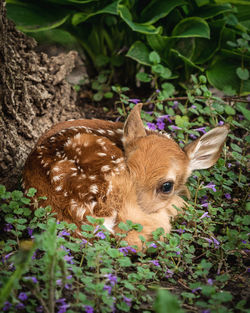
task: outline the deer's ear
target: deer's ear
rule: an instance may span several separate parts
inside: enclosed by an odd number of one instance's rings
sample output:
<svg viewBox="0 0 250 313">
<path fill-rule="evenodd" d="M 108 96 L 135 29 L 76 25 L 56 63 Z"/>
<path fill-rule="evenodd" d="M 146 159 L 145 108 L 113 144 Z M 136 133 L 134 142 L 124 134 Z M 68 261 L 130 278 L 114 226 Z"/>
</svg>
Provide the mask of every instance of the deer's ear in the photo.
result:
<svg viewBox="0 0 250 313">
<path fill-rule="evenodd" d="M 123 142 L 125 146 L 128 145 L 137 138 L 146 136 L 146 132 L 142 121 L 140 116 L 141 110 L 143 104 L 142 103 L 138 103 L 131 111 L 125 123 L 124 128 Z"/>
<path fill-rule="evenodd" d="M 190 169 L 192 170 L 209 168 L 215 164 L 219 157 L 224 143 L 226 138 L 229 131 L 229 125 L 222 125 L 224 126 L 214 128 L 193 142 L 187 145 L 184 149 L 190 161 Z"/>
</svg>

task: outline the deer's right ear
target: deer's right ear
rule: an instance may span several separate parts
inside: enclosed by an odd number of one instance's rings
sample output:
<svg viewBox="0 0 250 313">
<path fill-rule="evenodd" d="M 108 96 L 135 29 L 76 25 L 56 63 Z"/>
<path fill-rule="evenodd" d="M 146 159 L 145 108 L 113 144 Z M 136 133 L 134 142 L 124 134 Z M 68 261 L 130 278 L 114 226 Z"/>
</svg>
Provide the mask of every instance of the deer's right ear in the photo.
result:
<svg viewBox="0 0 250 313">
<path fill-rule="evenodd" d="M 184 150 L 190 161 L 190 168 L 192 171 L 198 169 L 205 169 L 210 167 L 215 164 L 219 157 L 226 138 L 229 131 L 229 125 L 225 125 L 223 126 L 214 128 L 193 142 L 184 147 Z"/>
<path fill-rule="evenodd" d="M 146 132 L 140 115 L 142 106 L 143 105 L 142 103 L 138 103 L 131 111 L 125 123 L 124 128 L 123 142 L 124 146 L 126 146 L 133 142 L 137 138 L 146 136 Z"/>
</svg>

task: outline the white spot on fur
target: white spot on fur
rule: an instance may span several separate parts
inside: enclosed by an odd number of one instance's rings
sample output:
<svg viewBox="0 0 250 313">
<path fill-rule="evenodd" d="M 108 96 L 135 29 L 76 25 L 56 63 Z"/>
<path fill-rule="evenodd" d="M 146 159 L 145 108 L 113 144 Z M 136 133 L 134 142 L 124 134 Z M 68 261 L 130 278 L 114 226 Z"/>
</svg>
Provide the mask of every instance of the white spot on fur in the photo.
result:
<svg viewBox="0 0 250 313">
<path fill-rule="evenodd" d="M 117 129 L 116 132 L 120 134 L 123 134 L 123 129 Z"/>
<path fill-rule="evenodd" d="M 97 132 L 101 134 L 105 134 L 106 132 L 106 131 L 102 129 L 98 129 Z"/>
<path fill-rule="evenodd" d="M 88 140 L 87 142 L 86 140 L 83 144 L 84 147 L 87 147 L 89 144 Z"/>
<path fill-rule="evenodd" d="M 110 180 L 109 185 L 107 191 L 107 195 L 109 195 L 112 190 L 112 183 Z"/>
<path fill-rule="evenodd" d="M 101 171 L 104 172 L 109 171 L 111 169 L 109 165 L 106 165 L 101 167 Z"/>
<path fill-rule="evenodd" d="M 57 172 L 61 170 L 60 169 L 58 166 L 54 166 L 52 169 L 52 171 L 53 171 Z"/>
<path fill-rule="evenodd" d="M 68 191 L 64 192 L 64 196 L 67 197 L 68 196 L 68 192 L 66 192 Z"/>
<path fill-rule="evenodd" d="M 114 131 L 110 130 L 107 130 L 108 134 L 112 136 L 114 135 Z"/>
<path fill-rule="evenodd" d="M 62 186 L 60 185 L 56 187 L 55 190 L 57 191 L 61 191 L 62 190 Z"/>
<path fill-rule="evenodd" d="M 124 159 L 122 156 L 121 158 L 117 158 L 116 160 L 111 161 L 112 163 L 117 164 L 124 161 Z"/>
<path fill-rule="evenodd" d="M 52 177 L 52 181 L 55 182 L 61 180 L 63 178 L 64 174 L 59 174 L 61 175 L 54 176 Z"/>
<path fill-rule="evenodd" d="M 108 154 L 100 152 L 98 153 L 97 154 L 97 155 L 102 156 L 106 156 Z"/>
<path fill-rule="evenodd" d="M 92 185 L 89 187 L 89 191 L 95 194 L 99 193 L 98 192 L 98 186 L 96 185 Z"/>
<path fill-rule="evenodd" d="M 96 179 L 96 175 L 90 175 L 89 178 L 91 180 L 95 180 Z"/>
<path fill-rule="evenodd" d="M 76 215 L 79 220 L 82 220 L 85 214 L 86 210 L 83 206 L 81 206 L 77 208 L 77 210 Z"/>
<path fill-rule="evenodd" d="M 71 177 L 77 176 L 77 172 L 73 173 L 72 172 Z"/>
<path fill-rule="evenodd" d="M 95 206 L 97 203 L 98 202 L 93 201 L 90 203 L 86 203 L 85 205 L 86 209 L 88 209 L 89 210 L 91 214 L 93 214 L 93 210 Z"/>
</svg>

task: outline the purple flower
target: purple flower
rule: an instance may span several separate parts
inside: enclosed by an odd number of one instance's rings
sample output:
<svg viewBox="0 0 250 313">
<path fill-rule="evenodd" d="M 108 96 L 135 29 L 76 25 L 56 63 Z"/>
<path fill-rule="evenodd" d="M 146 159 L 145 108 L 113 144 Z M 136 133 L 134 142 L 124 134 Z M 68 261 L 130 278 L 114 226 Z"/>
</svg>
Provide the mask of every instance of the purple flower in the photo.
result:
<svg viewBox="0 0 250 313">
<path fill-rule="evenodd" d="M 139 103 L 141 100 L 139 99 L 129 99 L 129 101 L 135 104 Z"/>
<path fill-rule="evenodd" d="M 172 131 L 173 130 L 180 130 L 181 128 L 177 126 L 173 125 L 170 125 Z"/>
<path fill-rule="evenodd" d="M 65 303 L 66 299 L 64 298 L 60 298 L 56 300 L 56 303 L 65 304 L 66 302 Z"/>
<path fill-rule="evenodd" d="M 150 260 L 149 263 L 151 263 L 158 267 L 160 267 L 160 265 L 158 260 Z"/>
<path fill-rule="evenodd" d="M 4 311 L 8 311 L 11 307 L 12 304 L 9 302 L 8 301 L 4 302 L 3 312 Z"/>
<path fill-rule="evenodd" d="M 18 298 L 22 301 L 24 301 L 28 299 L 28 297 L 26 293 L 25 292 L 21 292 L 18 296 Z"/>
<path fill-rule="evenodd" d="M 156 124 L 159 130 L 164 130 L 165 126 L 165 123 L 162 121 L 157 121 L 157 124 Z"/>
<path fill-rule="evenodd" d="M 207 208 L 209 204 L 208 202 L 206 203 L 201 204 L 201 207 L 206 207 Z"/>
<path fill-rule="evenodd" d="M 215 238 L 211 236 L 212 239 L 214 243 L 216 249 L 217 248 L 218 248 L 220 244 L 220 242 Z"/>
<path fill-rule="evenodd" d="M 157 248 L 157 245 L 154 243 L 152 243 L 148 246 L 150 247 Z"/>
<path fill-rule="evenodd" d="M 212 279 L 208 279 L 207 282 L 209 285 L 213 285 L 213 280 Z"/>
<path fill-rule="evenodd" d="M 160 93 L 160 90 L 158 89 L 156 89 L 156 93 Z"/>
<path fill-rule="evenodd" d="M 110 295 L 112 290 L 112 287 L 108 285 L 105 285 L 103 289 L 108 291 L 109 296 Z"/>
<path fill-rule="evenodd" d="M 218 125 L 220 126 L 224 125 L 224 122 L 223 121 L 219 121 Z"/>
<path fill-rule="evenodd" d="M 32 229 L 28 227 L 27 229 L 28 231 L 28 235 L 33 238 L 35 237 L 33 235 L 32 237 L 33 231 L 33 229 Z"/>
<path fill-rule="evenodd" d="M 44 312 L 43 306 L 39 306 L 36 308 L 36 312 L 40 313 Z"/>
<path fill-rule="evenodd" d="M 147 125 L 148 129 L 152 130 L 156 130 L 156 125 L 153 123 L 147 122 Z"/>
<path fill-rule="evenodd" d="M 132 299 L 128 298 L 125 296 L 123 296 L 124 301 L 127 305 L 128 306 L 130 307 L 131 305 Z"/>
<path fill-rule="evenodd" d="M 204 310 L 203 309 L 202 313 L 210 313 L 210 310 L 208 309 Z"/>
<path fill-rule="evenodd" d="M 62 231 L 60 231 L 58 235 L 58 237 L 69 236 L 70 236 L 70 233 L 64 230 Z"/>
<path fill-rule="evenodd" d="M 173 271 L 172 271 L 169 269 L 167 269 L 165 273 L 165 277 L 167 278 L 171 278 L 173 275 L 174 274 Z"/>
<path fill-rule="evenodd" d="M 231 168 L 232 164 L 233 163 L 228 162 L 230 163 L 227 164 L 228 168 Z"/>
<path fill-rule="evenodd" d="M 4 231 L 9 232 L 12 228 L 13 230 L 13 226 L 11 224 L 7 223 L 6 225 L 5 223 L 4 230 Z"/>
<path fill-rule="evenodd" d="M 32 256 L 32 260 L 36 259 L 37 255 L 37 249 Z"/>
<path fill-rule="evenodd" d="M 86 313 L 94 313 L 94 310 L 92 306 L 86 305 L 84 307 Z"/>
<path fill-rule="evenodd" d="M 178 101 L 174 101 L 173 103 L 173 107 L 175 110 L 178 106 L 179 102 Z"/>
<path fill-rule="evenodd" d="M 206 217 L 210 217 L 208 214 L 208 212 L 207 212 L 203 213 L 203 215 L 199 218 L 202 219 Z"/>
<path fill-rule="evenodd" d="M 133 248 L 129 246 L 127 246 L 125 247 L 119 248 L 119 251 L 123 253 L 124 257 L 125 256 L 130 252 L 135 253 L 138 252 Z"/>
<path fill-rule="evenodd" d="M 66 283 L 64 287 L 66 288 L 64 289 L 71 290 L 72 288 L 72 284 L 70 284 Z"/>
<path fill-rule="evenodd" d="M 214 190 L 212 191 L 216 192 L 216 188 L 215 187 L 216 185 L 211 182 L 212 183 L 210 183 L 205 186 L 204 187 L 204 188 L 208 188 Z"/>
<path fill-rule="evenodd" d="M 192 291 L 192 293 L 196 293 L 195 292 L 202 289 L 201 287 L 196 287 L 198 288 L 194 288 Z"/>
<path fill-rule="evenodd" d="M 7 260 L 13 253 L 14 252 L 11 252 L 3 257 L 5 258 L 3 259 Z"/>
<path fill-rule="evenodd" d="M 62 284 L 62 279 L 58 279 L 57 281 L 56 279 L 56 285 L 61 286 Z"/>
<path fill-rule="evenodd" d="M 194 105 L 192 105 L 191 108 L 196 109 L 196 106 Z"/>
<path fill-rule="evenodd" d="M 248 243 L 244 240 L 240 241 L 244 244 L 246 244 Z"/>
<path fill-rule="evenodd" d="M 196 137 L 194 134 L 189 134 L 190 138 L 193 139 L 197 139 L 197 135 Z"/>
<path fill-rule="evenodd" d="M 67 310 L 68 307 L 69 309 L 70 305 L 65 303 L 63 304 L 59 307 L 58 313 L 65 313 Z"/>
<path fill-rule="evenodd" d="M 30 280 L 34 283 L 38 283 L 38 281 L 36 277 L 32 276 L 25 277 L 26 280 Z"/>
<path fill-rule="evenodd" d="M 65 255 L 64 258 L 65 261 L 71 264 L 74 264 L 73 257 L 74 256 Z"/>
<path fill-rule="evenodd" d="M 25 308 L 25 305 L 23 303 L 19 302 L 16 306 L 16 310 L 17 309 L 21 310 Z"/>
<path fill-rule="evenodd" d="M 101 231 L 100 231 L 94 236 L 101 238 L 101 239 L 105 239 L 106 238 L 105 234 Z"/>
<path fill-rule="evenodd" d="M 231 195 L 228 193 L 225 194 L 226 199 L 229 199 L 227 200 L 231 199 Z"/>
<path fill-rule="evenodd" d="M 204 135 L 206 133 L 205 128 L 206 127 L 202 127 L 194 129 L 195 131 L 202 132 Z"/>
<path fill-rule="evenodd" d="M 164 119 L 171 123 L 172 121 L 170 117 L 170 115 L 166 114 L 168 115 L 163 115 L 158 118 L 158 120 L 159 120 L 163 121 Z"/>
<path fill-rule="evenodd" d="M 186 232 L 185 231 L 184 229 L 183 229 L 177 229 L 176 231 L 181 234 Z"/>
<path fill-rule="evenodd" d="M 117 276 L 111 274 L 107 274 L 103 276 L 107 277 L 107 279 L 113 287 L 117 282 Z"/>
</svg>

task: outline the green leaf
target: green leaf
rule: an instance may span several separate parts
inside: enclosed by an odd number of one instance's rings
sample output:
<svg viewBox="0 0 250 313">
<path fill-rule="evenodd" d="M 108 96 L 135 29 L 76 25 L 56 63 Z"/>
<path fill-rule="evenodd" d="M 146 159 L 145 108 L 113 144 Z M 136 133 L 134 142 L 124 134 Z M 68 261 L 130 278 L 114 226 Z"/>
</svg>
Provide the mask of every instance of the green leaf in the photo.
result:
<svg viewBox="0 0 250 313">
<path fill-rule="evenodd" d="M 140 72 L 136 74 L 136 77 L 139 81 L 144 82 L 146 83 L 151 81 L 152 80 L 150 76 L 146 73 L 142 72 Z"/>
<path fill-rule="evenodd" d="M 36 194 L 37 190 L 34 188 L 29 188 L 27 195 L 28 197 L 32 197 Z"/>
<path fill-rule="evenodd" d="M 203 72 L 204 70 L 204 68 L 199 66 L 193 62 L 188 58 L 183 55 L 178 51 L 174 49 L 171 49 L 171 52 L 175 55 L 177 56 L 187 64 L 198 69 Z"/>
<path fill-rule="evenodd" d="M 208 5 L 202 7 L 193 12 L 193 15 L 196 16 L 206 19 L 212 18 L 221 14 L 228 12 L 232 12 L 233 10 L 231 4 L 227 3 L 219 5 L 217 4 L 209 4 L 210 1 L 208 1 Z"/>
<path fill-rule="evenodd" d="M 145 34 L 159 34 L 161 29 L 161 27 L 155 28 L 154 26 L 145 24 L 136 23 L 132 21 L 132 16 L 129 10 L 125 5 L 119 4 L 118 7 L 118 12 L 127 25 L 134 31 Z"/>
<path fill-rule="evenodd" d="M 187 3 L 183 0 L 155 0 L 151 0 L 142 11 L 141 14 L 141 20 L 145 22 L 145 24 L 153 24 L 158 21 L 158 20 L 167 16 L 172 10 L 178 6 L 181 6 Z"/>
<path fill-rule="evenodd" d="M 140 41 L 136 41 L 130 48 L 126 55 L 126 56 L 131 58 L 141 64 L 150 66 L 151 64 L 149 58 L 149 50 L 145 44 Z"/>
<path fill-rule="evenodd" d="M 195 37 L 210 38 L 210 31 L 208 23 L 203 19 L 198 17 L 191 17 L 183 19 L 175 26 L 175 27 L 172 33 L 172 37 L 176 38 Z"/>
<path fill-rule="evenodd" d="M 75 26 L 79 24 L 80 23 L 84 22 L 90 18 L 97 15 L 103 14 L 107 14 L 118 15 L 117 10 L 118 2 L 120 1 L 115 1 L 113 2 L 102 9 L 94 12 L 92 13 L 79 12 L 74 14 L 72 17 L 72 24 Z"/>
<path fill-rule="evenodd" d="M 150 51 L 149 58 L 150 62 L 152 62 L 154 64 L 159 64 L 161 60 L 160 56 L 159 55 L 156 51 L 152 51 L 151 53 Z"/>
<path fill-rule="evenodd" d="M 155 301 L 154 305 L 154 309 L 156 313 L 183 313 L 183 310 L 182 310 L 178 301 L 177 297 L 173 295 L 169 292 L 167 290 L 159 289 L 157 292 L 156 300 Z"/>
<path fill-rule="evenodd" d="M 250 121 L 250 110 L 246 109 L 243 105 L 244 104 L 238 104 L 237 108 L 238 108 L 247 120 Z"/>
<path fill-rule="evenodd" d="M 239 67 L 236 69 L 236 72 L 238 76 L 241 80 L 248 80 L 249 78 L 249 73 L 248 69 Z"/>
<path fill-rule="evenodd" d="M 229 105 L 226 105 L 225 108 L 225 112 L 229 115 L 235 115 L 236 113 L 235 109 Z"/>
</svg>

